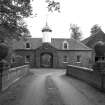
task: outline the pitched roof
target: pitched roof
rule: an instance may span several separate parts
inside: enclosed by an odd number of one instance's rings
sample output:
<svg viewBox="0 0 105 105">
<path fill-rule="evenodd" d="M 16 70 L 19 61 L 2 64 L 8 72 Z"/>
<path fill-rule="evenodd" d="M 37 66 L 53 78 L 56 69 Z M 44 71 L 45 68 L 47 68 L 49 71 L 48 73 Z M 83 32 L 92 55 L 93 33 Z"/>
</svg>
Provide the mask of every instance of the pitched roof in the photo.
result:
<svg viewBox="0 0 105 105">
<path fill-rule="evenodd" d="M 52 38 L 51 41 L 51 45 L 57 49 L 59 50 L 63 50 L 63 42 L 66 41 L 68 41 L 66 42 L 70 45 L 69 46 L 68 50 L 93 50 L 89 48 L 85 45 L 79 41 L 78 41 L 74 39 L 71 39 L 67 38 L 69 39 L 65 38 Z M 35 49 L 41 46 L 42 44 L 42 38 L 31 38 L 29 42 L 30 42 L 31 46 L 31 49 Z M 16 49 L 25 49 L 25 41 L 24 43 L 22 39 L 21 41 L 17 42 L 14 43 L 13 48 Z"/>
<path fill-rule="evenodd" d="M 63 43 L 65 41 L 67 41 L 69 45 L 69 48 L 67 49 L 72 50 L 93 50 L 89 48 L 85 45 L 79 41 L 75 40 L 76 39 L 72 39 L 58 38 L 54 38 L 56 39 L 52 39 L 52 45 L 56 48 L 60 50 L 62 49 Z"/>
<path fill-rule="evenodd" d="M 82 43 L 83 43 L 89 47 L 93 48 L 95 43 L 99 41 L 101 41 L 105 42 L 105 33 L 101 30 L 99 30 L 96 34 L 92 35 L 89 37 L 83 40 Z"/>
<path fill-rule="evenodd" d="M 29 41 L 29 42 L 31 45 L 31 49 L 35 49 L 41 46 L 42 40 L 41 38 L 31 38 Z M 22 40 L 18 41 L 14 41 L 13 48 L 14 49 L 25 49 L 25 44 L 26 42 Z"/>
</svg>

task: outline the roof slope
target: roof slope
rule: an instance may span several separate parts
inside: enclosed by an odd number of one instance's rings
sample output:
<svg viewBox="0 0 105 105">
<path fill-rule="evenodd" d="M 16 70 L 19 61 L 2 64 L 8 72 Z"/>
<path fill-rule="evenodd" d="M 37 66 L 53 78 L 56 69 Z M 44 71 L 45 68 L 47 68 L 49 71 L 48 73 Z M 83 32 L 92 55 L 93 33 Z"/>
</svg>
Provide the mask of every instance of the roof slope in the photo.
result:
<svg viewBox="0 0 105 105">
<path fill-rule="evenodd" d="M 83 40 L 82 43 L 83 43 L 89 47 L 93 48 L 95 43 L 98 41 L 102 41 L 105 42 L 105 33 L 101 30 L 96 33 L 97 34 L 92 35 L 89 37 Z"/>
<path fill-rule="evenodd" d="M 52 46 L 59 50 L 63 50 L 63 42 L 66 41 L 67 41 L 68 45 L 69 43 L 69 48 L 66 50 L 93 50 L 91 49 L 79 41 L 78 41 L 74 39 L 71 39 L 67 38 L 69 39 L 65 38 L 67 39 L 63 38 L 52 38 L 51 43 Z M 31 49 L 35 49 L 41 46 L 42 44 L 42 38 L 31 38 L 29 42 L 30 42 L 31 46 Z M 16 49 L 25 49 L 25 43 L 22 39 L 21 41 L 17 42 L 14 43 L 13 48 Z"/>
<path fill-rule="evenodd" d="M 41 46 L 42 40 L 41 38 L 32 38 L 28 41 L 31 45 L 31 49 L 35 49 Z M 22 40 L 18 41 L 14 41 L 13 48 L 14 49 L 25 49 L 25 44 L 26 42 Z"/>
<path fill-rule="evenodd" d="M 63 47 L 63 42 L 66 41 L 68 42 L 69 46 L 69 50 L 92 50 L 92 49 L 88 47 L 79 41 L 75 40 L 76 39 L 71 39 L 59 38 L 55 38 L 53 39 L 52 40 L 52 45 L 56 48 L 61 50 Z"/>
</svg>

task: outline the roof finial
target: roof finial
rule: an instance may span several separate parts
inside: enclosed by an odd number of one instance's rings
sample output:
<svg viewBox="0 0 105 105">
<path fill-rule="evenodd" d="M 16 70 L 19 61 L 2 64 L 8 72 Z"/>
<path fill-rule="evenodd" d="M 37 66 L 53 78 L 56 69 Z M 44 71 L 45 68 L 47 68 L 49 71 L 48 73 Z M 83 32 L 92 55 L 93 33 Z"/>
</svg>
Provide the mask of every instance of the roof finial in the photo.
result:
<svg viewBox="0 0 105 105">
<path fill-rule="evenodd" d="M 47 23 L 48 19 L 48 13 L 46 16 L 46 26 L 48 26 L 48 21 Z"/>
<path fill-rule="evenodd" d="M 46 19 L 46 26 L 48 26 L 48 23 Z"/>
</svg>

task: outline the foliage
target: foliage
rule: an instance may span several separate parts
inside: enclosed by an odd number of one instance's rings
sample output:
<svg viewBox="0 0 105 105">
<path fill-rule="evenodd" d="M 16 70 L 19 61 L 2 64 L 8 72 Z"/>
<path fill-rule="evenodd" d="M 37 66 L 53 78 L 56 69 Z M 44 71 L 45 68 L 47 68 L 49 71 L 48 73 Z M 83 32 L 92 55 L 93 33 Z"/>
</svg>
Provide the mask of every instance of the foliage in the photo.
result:
<svg viewBox="0 0 105 105">
<path fill-rule="evenodd" d="M 8 48 L 6 44 L 2 43 L 0 43 L 0 60 L 4 59 L 8 54 Z"/>
<path fill-rule="evenodd" d="M 72 38 L 77 39 L 75 40 L 80 40 L 82 35 L 80 31 L 80 27 L 79 27 L 75 24 L 70 24 L 70 28 L 72 32 L 71 37 Z"/>
<path fill-rule="evenodd" d="M 52 0 L 46 0 L 46 3 L 48 3 L 47 9 L 48 7 L 48 12 L 51 12 L 56 11 L 60 12 L 60 2 L 55 2 L 54 0 L 50 1 Z"/>
<path fill-rule="evenodd" d="M 26 26 L 27 25 L 22 24 L 24 25 L 20 25 L 20 21 L 21 23 L 23 22 L 24 24 L 23 19 L 23 18 L 28 17 L 32 14 L 31 6 L 30 2 L 32 1 L 29 0 L 0 0 L 0 26 L 1 26 L 9 31 L 12 38 L 13 37 L 15 37 L 22 36 L 20 35 L 24 32 L 28 32 L 28 30 Z M 10 36 L 6 36 L 6 37 L 10 37 Z"/>
<path fill-rule="evenodd" d="M 101 28 L 98 24 L 94 24 L 96 25 L 92 25 L 94 26 L 92 27 L 90 33 L 91 31 L 91 35 L 92 35 L 98 32 Z"/>
<path fill-rule="evenodd" d="M 94 47 L 96 55 L 96 56 L 100 57 L 98 56 L 104 56 L 105 54 L 105 43 L 101 41 L 98 41 L 95 45 Z"/>
</svg>

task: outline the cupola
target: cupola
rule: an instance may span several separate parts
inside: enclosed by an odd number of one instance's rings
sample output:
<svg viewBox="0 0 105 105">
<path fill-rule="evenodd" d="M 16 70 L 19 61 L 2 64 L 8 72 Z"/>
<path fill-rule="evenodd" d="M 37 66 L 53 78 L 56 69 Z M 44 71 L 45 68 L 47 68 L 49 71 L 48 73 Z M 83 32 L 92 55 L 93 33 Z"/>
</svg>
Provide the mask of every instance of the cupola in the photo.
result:
<svg viewBox="0 0 105 105">
<path fill-rule="evenodd" d="M 43 43 L 51 43 L 51 34 L 52 30 L 51 29 L 48 25 L 46 21 L 46 25 L 42 28 L 43 38 Z"/>
</svg>

